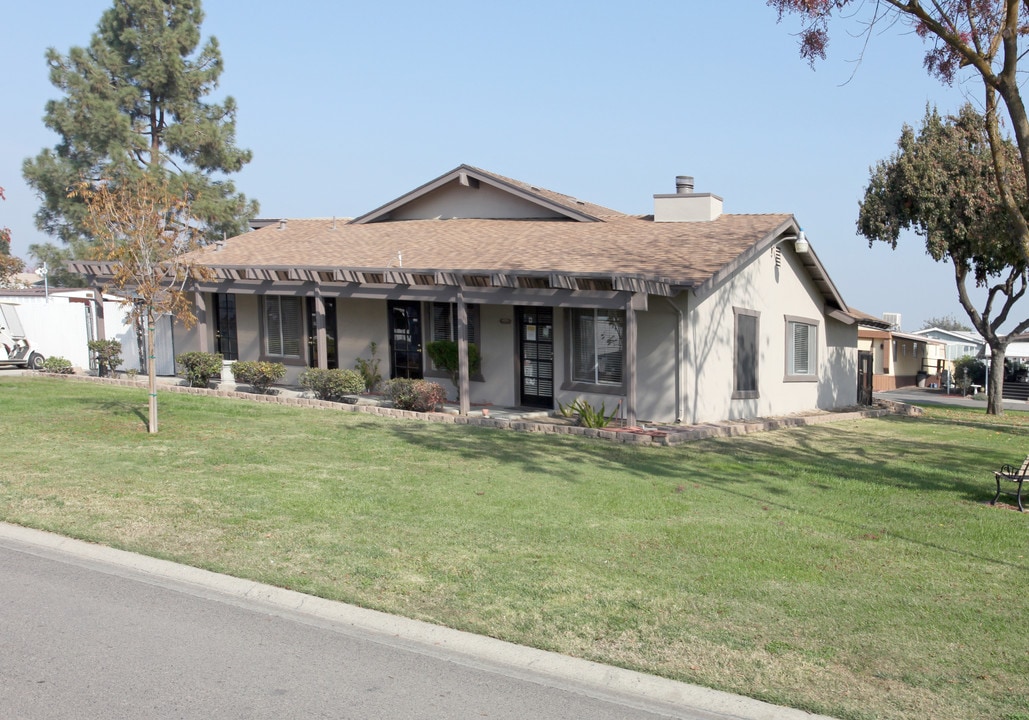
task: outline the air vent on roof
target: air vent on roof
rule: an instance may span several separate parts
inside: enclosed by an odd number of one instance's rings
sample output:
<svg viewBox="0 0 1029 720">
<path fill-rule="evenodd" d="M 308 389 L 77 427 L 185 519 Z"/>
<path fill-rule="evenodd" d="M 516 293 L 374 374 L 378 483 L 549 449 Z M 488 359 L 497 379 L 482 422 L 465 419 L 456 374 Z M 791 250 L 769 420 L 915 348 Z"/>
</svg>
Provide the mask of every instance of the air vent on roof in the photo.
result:
<svg viewBox="0 0 1029 720">
<path fill-rule="evenodd" d="M 883 313 L 882 318 L 883 320 L 891 325 L 890 329 L 898 331 L 901 329 L 901 313 Z"/>
</svg>

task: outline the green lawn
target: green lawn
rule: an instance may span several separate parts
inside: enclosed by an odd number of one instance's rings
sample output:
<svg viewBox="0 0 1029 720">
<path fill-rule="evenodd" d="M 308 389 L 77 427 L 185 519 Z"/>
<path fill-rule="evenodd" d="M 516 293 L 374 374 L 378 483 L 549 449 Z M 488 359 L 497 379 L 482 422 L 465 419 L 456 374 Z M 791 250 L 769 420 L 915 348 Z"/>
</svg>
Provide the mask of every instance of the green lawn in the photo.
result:
<svg viewBox="0 0 1029 720">
<path fill-rule="evenodd" d="M 0 442 L 6 458 L 0 481 L 0 518 L 18 523 L 521 643 L 675 678 L 842 718 L 1029 719 L 1029 514 L 989 505 L 992 470 L 1029 453 L 1029 416 L 1015 412 L 998 419 L 962 409 L 927 409 L 926 417 L 850 421 L 674 447 L 637 447 L 565 436 L 538 435 L 167 393 L 160 394 L 161 433 L 145 434 L 146 391 L 15 375 L 0 378 Z"/>
</svg>

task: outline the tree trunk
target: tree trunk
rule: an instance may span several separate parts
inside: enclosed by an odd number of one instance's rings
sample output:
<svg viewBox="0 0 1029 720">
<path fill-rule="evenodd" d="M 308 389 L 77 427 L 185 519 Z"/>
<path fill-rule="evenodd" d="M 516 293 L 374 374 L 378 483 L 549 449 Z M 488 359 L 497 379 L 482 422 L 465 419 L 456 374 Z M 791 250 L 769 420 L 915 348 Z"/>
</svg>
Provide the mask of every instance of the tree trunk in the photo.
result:
<svg viewBox="0 0 1029 720">
<path fill-rule="evenodd" d="M 1003 398 L 1003 388 L 1006 344 L 991 345 L 991 363 L 989 368 L 987 410 L 987 415 L 1002 415 L 1004 411 Z"/>
<path fill-rule="evenodd" d="M 149 313 L 147 317 L 147 359 L 149 387 L 148 428 L 150 434 L 158 433 L 157 398 L 156 364 L 155 351 L 155 318 L 152 317 L 153 313 Z"/>
</svg>

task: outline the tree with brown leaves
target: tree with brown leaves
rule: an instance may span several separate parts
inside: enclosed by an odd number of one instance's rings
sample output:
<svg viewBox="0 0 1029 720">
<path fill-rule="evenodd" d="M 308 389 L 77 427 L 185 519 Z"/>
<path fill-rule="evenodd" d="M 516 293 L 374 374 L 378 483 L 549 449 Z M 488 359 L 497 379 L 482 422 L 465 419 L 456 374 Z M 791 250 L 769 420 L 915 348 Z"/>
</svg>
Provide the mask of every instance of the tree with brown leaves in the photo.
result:
<svg viewBox="0 0 1029 720">
<path fill-rule="evenodd" d="M 190 254 L 202 245 L 202 224 L 193 216 L 189 192 L 175 193 L 165 175 L 149 172 L 126 182 L 80 182 L 73 192 L 84 201 L 88 211 L 85 218 L 90 234 L 97 240 L 96 259 L 108 262 L 112 278 L 107 287 L 123 295 L 128 317 L 136 327 L 146 327 L 147 368 L 149 381 L 149 433 L 158 431 L 155 354 L 154 349 L 156 322 L 161 315 L 171 314 L 188 329 L 196 323 L 188 289 L 194 280 L 205 276 L 206 270 L 193 261 Z"/>
</svg>

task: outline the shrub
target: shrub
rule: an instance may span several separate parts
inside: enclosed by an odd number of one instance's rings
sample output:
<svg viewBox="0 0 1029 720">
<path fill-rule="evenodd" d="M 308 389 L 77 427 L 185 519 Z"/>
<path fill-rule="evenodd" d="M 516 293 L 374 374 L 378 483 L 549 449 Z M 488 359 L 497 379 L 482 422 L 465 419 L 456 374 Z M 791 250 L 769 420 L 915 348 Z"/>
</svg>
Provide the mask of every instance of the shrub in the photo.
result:
<svg viewBox="0 0 1029 720">
<path fill-rule="evenodd" d="M 446 400 L 446 394 L 442 386 L 437 383 L 424 380 L 417 380 L 402 378 L 397 378 L 386 383 L 384 390 L 386 396 L 391 400 L 395 408 L 423 412 L 432 412 Z"/>
<path fill-rule="evenodd" d="M 382 381 L 382 377 L 379 371 L 380 358 L 376 357 L 377 351 L 377 342 L 370 342 L 370 358 L 358 358 L 355 364 L 355 368 L 362 376 L 364 383 L 364 389 L 370 392 L 374 391 Z"/>
<path fill-rule="evenodd" d="M 458 347 L 456 342 L 451 340 L 440 340 L 426 343 L 426 350 L 436 368 L 447 372 L 458 393 L 460 392 L 459 379 L 459 368 Z M 480 372 L 481 362 L 478 346 L 473 343 L 468 343 L 468 351 L 469 373 L 474 374 Z"/>
<path fill-rule="evenodd" d="M 201 352 L 195 351 L 184 353 L 176 357 L 176 361 L 183 367 L 183 373 L 190 386 L 206 388 L 213 377 L 220 375 L 223 363 L 222 355 L 218 353 Z"/>
<path fill-rule="evenodd" d="M 602 402 L 599 408 L 596 408 L 582 398 L 578 398 L 566 406 L 559 402 L 559 410 L 564 417 L 576 417 L 580 426 L 591 428 L 605 428 L 613 421 L 619 410 L 618 404 L 609 414 L 606 410 L 606 404 Z"/>
<path fill-rule="evenodd" d="M 88 349 L 93 353 L 97 363 L 98 373 L 99 377 L 105 377 L 111 375 L 114 371 L 123 361 L 120 355 L 122 350 L 122 346 L 120 342 L 116 340 L 94 340 L 88 342 Z"/>
<path fill-rule="evenodd" d="M 302 372 L 298 379 L 298 384 L 302 387 L 315 393 L 318 398 L 336 402 L 346 402 L 347 396 L 358 395 L 366 389 L 366 380 L 358 370 L 344 369 L 327 369 L 311 368 Z"/>
<path fill-rule="evenodd" d="M 250 385 L 254 393 L 266 394 L 272 384 L 285 376 L 287 368 L 282 363 L 262 361 L 237 361 L 232 366 L 233 377 L 239 382 Z"/>
<path fill-rule="evenodd" d="M 963 377 L 967 375 L 968 381 L 971 384 L 985 385 L 986 375 L 986 366 L 984 361 L 968 355 L 966 355 L 954 361 L 954 378 L 952 382 L 957 382 Z"/>
<path fill-rule="evenodd" d="M 47 358 L 43 361 L 42 370 L 45 372 L 59 374 L 72 374 L 74 370 L 71 362 L 65 358 L 57 356 Z"/>
</svg>

